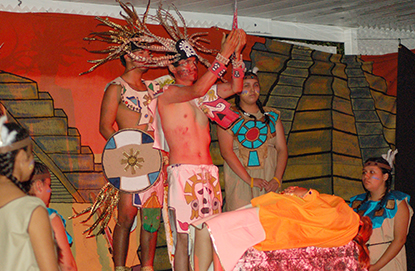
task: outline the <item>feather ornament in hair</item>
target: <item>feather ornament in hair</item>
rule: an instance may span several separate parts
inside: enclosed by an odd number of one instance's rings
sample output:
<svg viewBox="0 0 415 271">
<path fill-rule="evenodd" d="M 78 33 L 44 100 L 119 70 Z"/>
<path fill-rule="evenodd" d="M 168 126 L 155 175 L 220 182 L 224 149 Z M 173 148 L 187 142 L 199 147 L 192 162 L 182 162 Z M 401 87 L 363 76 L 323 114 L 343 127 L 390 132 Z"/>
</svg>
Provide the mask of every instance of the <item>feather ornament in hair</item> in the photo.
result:
<svg viewBox="0 0 415 271">
<path fill-rule="evenodd" d="M 388 161 L 389 164 L 392 169 L 393 167 L 393 166 L 396 154 L 398 153 L 398 149 L 395 149 L 393 152 L 392 149 L 389 149 L 387 153 L 388 154 L 383 154 L 382 157 L 387 161 Z"/>
<path fill-rule="evenodd" d="M 8 128 L 4 125 L 7 121 L 7 117 L 5 115 L 0 117 L 0 147 L 5 147 L 3 146 L 11 145 L 15 140 L 15 136 L 16 138 L 17 131 L 13 131 L 9 133 L 9 132 Z"/>
</svg>

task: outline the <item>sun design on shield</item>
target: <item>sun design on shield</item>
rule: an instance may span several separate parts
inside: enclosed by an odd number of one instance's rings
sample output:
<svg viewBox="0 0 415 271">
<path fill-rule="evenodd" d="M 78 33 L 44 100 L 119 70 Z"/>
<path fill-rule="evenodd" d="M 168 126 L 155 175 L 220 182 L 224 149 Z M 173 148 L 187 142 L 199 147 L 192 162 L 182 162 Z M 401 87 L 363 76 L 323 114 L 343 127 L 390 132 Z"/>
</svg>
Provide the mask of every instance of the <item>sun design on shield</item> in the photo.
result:
<svg viewBox="0 0 415 271">
<path fill-rule="evenodd" d="M 136 172 L 137 167 L 139 169 L 143 167 L 144 166 L 139 163 L 144 163 L 144 159 L 143 158 L 138 156 L 140 152 L 138 150 L 134 152 L 134 150 L 132 147 L 130 150 L 130 154 L 123 152 L 123 157 L 124 155 L 125 159 L 121 159 L 121 164 L 124 165 L 125 165 L 124 170 L 124 171 L 128 171 L 130 167 L 131 169 L 131 173 L 133 174 L 137 173 Z"/>
</svg>

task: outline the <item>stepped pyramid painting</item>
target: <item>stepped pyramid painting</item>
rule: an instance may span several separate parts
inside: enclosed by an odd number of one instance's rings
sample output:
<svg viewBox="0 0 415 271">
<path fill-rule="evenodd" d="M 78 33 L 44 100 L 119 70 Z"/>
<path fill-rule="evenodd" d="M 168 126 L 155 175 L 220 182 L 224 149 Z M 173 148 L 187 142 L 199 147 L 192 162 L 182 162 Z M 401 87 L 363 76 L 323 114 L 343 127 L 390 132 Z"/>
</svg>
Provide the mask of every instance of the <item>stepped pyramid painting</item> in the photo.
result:
<svg viewBox="0 0 415 271">
<path fill-rule="evenodd" d="M 266 106 L 275 107 L 280 110 L 287 140 L 289 156 L 287 167 L 283 180 L 283 188 L 292 185 L 314 188 L 322 192 L 339 195 L 347 200 L 352 196 L 363 191 L 360 181 L 363 160 L 371 156 L 379 156 L 395 146 L 396 98 L 386 94 L 387 88 L 384 78 L 373 75 L 371 63 L 363 62 L 359 57 L 324 53 L 299 46 L 266 39 L 266 43 L 256 43 L 250 54 L 252 67 L 258 67 L 261 86 L 261 99 Z M 68 120 L 64 110 L 55 108 L 53 100 L 48 92 L 38 90 L 36 81 L 0 70 L 0 101 L 9 116 L 9 121 L 14 121 L 29 129 L 34 145 L 35 158 L 48 166 L 52 174 L 52 203 L 62 204 L 58 210 L 67 217 L 72 214 L 72 207 L 78 211 L 88 206 L 92 192 L 96 194 L 106 181 L 103 175 L 101 165 L 94 162 L 94 156 L 90 147 L 81 145 L 81 136 L 76 127 L 68 127 Z M 92 242 L 81 234 L 86 227 L 78 222 L 72 222 L 68 224 L 69 232 L 75 234 L 73 251 L 79 268 L 83 266 L 93 270 L 111 270 L 112 264 L 105 240 L 102 235 Z M 164 229 L 160 229 L 155 262 L 155 270 L 166 270 L 171 268 L 167 256 Z M 220 167 L 223 163 L 218 147 L 215 127 L 213 124 L 211 151 L 214 163 Z M 133 255 L 138 245 L 130 243 Z M 223 173 L 220 180 L 223 186 Z"/>
<path fill-rule="evenodd" d="M 33 140 L 34 146 L 34 152 L 36 159 L 47 165 L 51 172 L 52 176 L 52 188 L 53 192 L 51 202 L 90 202 L 89 193 L 98 191 L 106 182 L 99 164 L 95 164 L 93 154 L 89 146 L 81 146 L 81 138 L 77 129 L 72 127 L 68 127 L 68 121 L 65 112 L 61 109 L 54 108 L 52 99 L 49 93 L 38 91 L 37 84 L 32 80 L 8 73 L 0 71 L 0 99 L 8 114 L 9 121 L 13 121 L 18 123 L 28 129 Z"/>
</svg>

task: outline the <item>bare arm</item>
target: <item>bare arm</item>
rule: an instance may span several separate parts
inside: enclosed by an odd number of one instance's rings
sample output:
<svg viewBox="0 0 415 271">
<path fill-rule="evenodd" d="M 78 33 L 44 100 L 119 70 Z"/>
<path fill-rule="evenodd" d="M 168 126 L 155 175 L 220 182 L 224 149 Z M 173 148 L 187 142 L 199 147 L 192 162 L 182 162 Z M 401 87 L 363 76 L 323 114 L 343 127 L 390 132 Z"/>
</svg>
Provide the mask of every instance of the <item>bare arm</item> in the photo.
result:
<svg viewBox="0 0 415 271">
<path fill-rule="evenodd" d="M 288 151 L 286 142 L 285 135 L 281 120 L 279 118 L 276 124 L 276 130 L 277 142 L 276 146 L 277 154 L 277 164 L 274 176 L 279 179 L 281 183 L 282 182 L 282 178 L 285 170 L 288 158 Z M 275 179 L 273 179 L 268 182 L 268 186 L 266 187 L 266 191 L 269 192 L 271 191 L 276 192 L 280 185 L 279 184 Z"/>
<path fill-rule="evenodd" d="M 115 122 L 118 108 L 120 101 L 120 96 L 121 86 L 117 85 L 111 84 L 107 89 L 104 94 L 101 105 L 100 121 L 99 126 L 100 132 L 103 137 L 108 140 L 112 134 L 116 132 L 113 126 Z"/>
<path fill-rule="evenodd" d="M 370 266 L 369 270 L 372 271 L 380 270 L 383 267 L 388 263 L 397 255 L 404 245 L 406 241 L 407 232 L 409 221 L 409 211 L 406 200 L 399 204 L 397 212 L 395 216 L 394 233 L 394 239 L 381 257 L 375 264 Z"/>
<path fill-rule="evenodd" d="M 215 82 L 216 82 L 217 78 L 215 74 L 208 70 L 205 74 L 198 79 L 193 85 L 189 86 L 181 86 L 171 85 L 167 87 L 164 92 L 159 98 L 159 102 L 160 101 L 165 104 L 186 102 L 196 98 L 201 97 L 206 94 L 206 93 Z M 237 30 L 232 30 L 229 35 L 226 39 L 225 43 L 221 50 L 221 54 L 226 58 L 229 58 L 234 51 L 241 38 L 241 31 Z"/>
<path fill-rule="evenodd" d="M 225 130 L 218 126 L 217 128 L 218 140 L 221 154 L 224 159 L 233 171 L 245 182 L 250 185 L 251 183 L 251 177 L 246 170 L 236 155 L 233 150 L 233 139 L 232 135 Z M 264 188 L 268 185 L 267 181 L 259 178 L 254 178 L 254 187 Z"/>
<path fill-rule="evenodd" d="M 76 263 L 74 258 L 70 247 L 68 241 L 63 223 L 60 217 L 59 216 L 55 216 L 51 221 L 52 226 L 55 236 L 56 241 L 61 251 L 61 255 L 59 258 L 59 265 L 62 271 L 76 271 L 77 269 Z"/>
<path fill-rule="evenodd" d="M 51 226 L 49 220 L 48 214 L 46 209 L 42 207 L 38 207 L 33 211 L 31 219 L 29 224 L 28 231 L 35 256 L 36 260 L 41 271 L 55 271 L 59 270 L 57 257 L 53 239 Z"/>
</svg>

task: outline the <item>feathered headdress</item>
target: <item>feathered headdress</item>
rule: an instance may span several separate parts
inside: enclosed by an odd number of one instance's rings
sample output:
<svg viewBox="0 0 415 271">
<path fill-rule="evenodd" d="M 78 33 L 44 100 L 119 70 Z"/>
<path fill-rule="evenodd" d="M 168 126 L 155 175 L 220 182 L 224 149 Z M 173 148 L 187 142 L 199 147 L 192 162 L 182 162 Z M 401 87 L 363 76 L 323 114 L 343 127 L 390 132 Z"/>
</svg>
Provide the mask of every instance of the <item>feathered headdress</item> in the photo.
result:
<svg viewBox="0 0 415 271">
<path fill-rule="evenodd" d="M 161 2 L 155 16 L 149 14 L 150 0 L 147 6 L 145 13 L 139 17 L 131 3 L 125 3 L 117 0 L 125 14 L 119 13 L 127 23 L 124 27 L 106 18 L 96 17 L 102 24 L 111 28 L 110 30 L 102 32 L 94 32 L 84 39 L 90 41 L 100 41 L 110 44 L 106 49 L 95 51 L 88 51 L 94 53 L 107 54 L 106 58 L 87 61 L 96 64 L 87 71 L 80 74 L 82 75 L 91 72 L 99 66 L 109 61 L 116 59 L 125 54 L 138 61 L 142 62 L 144 67 L 165 67 L 182 59 L 194 56 L 198 58 L 203 64 L 209 67 L 209 62 L 195 52 L 194 48 L 203 53 L 212 53 L 217 51 L 205 48 L 200 42 L 209 43 L 209 40 L 200 37 L 208 34 L 205 32 L 198 32 L 188 36 L 186 22 L 176 7 L 172 5 L 178 17 L 178 20 L 167 10 L 163 9 Z M 146 25 L 149 20 L 157 23 L 163 26 L 171 38 L 166 38 L 158 36 L 151 32 Z M 139 49 L 148 50 L 152 52 L 161 52 L 167 54 L 159 57 L 150 56 L 148 57 L 138 56 L 133 53 L 132 45 Z M 179 19 L 183 26 L 183 34 L 180 30 L 178 21 Z"/>
</svg>

